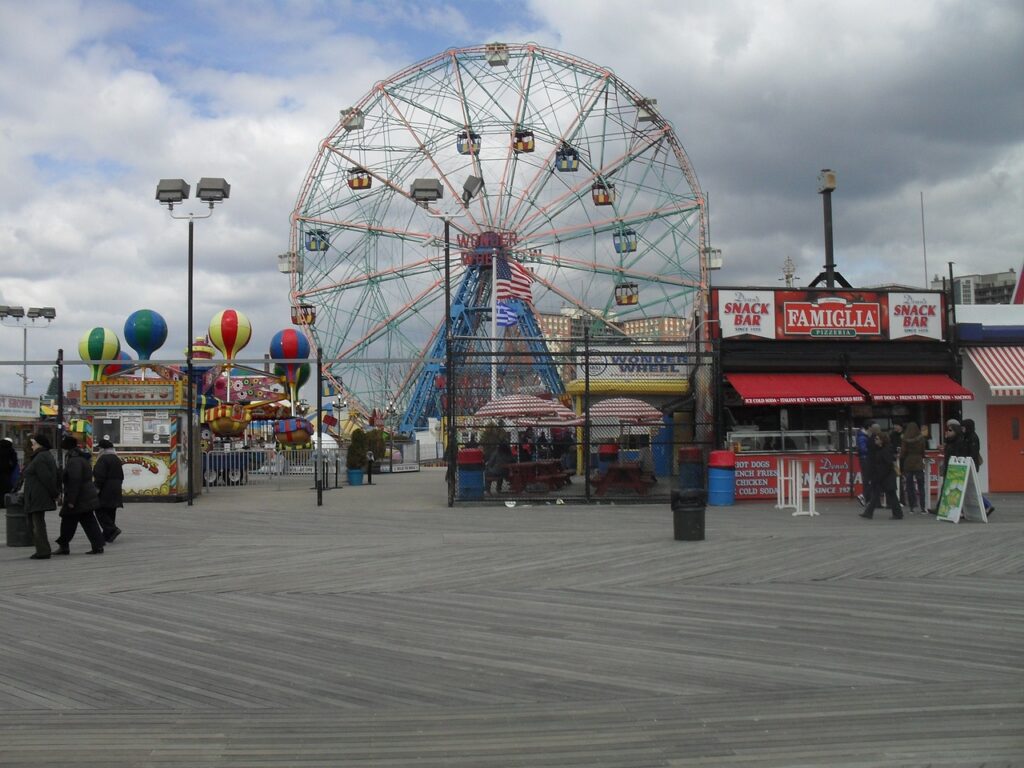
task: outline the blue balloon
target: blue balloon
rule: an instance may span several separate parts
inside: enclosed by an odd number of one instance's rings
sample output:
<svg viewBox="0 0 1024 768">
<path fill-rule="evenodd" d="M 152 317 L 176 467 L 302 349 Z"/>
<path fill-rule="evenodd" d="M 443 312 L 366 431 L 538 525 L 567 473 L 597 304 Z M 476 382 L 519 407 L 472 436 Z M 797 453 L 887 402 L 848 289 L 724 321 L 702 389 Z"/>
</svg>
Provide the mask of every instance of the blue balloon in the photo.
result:
<svg viewBox="0 0 1024 768">
<path fill-rule="evenodd" d="M 138 353 L 139 360 L 149 360 L 153 352 L 160 348 L 166 340 L 168 331 L 166 322 L 160 314 L 152 310 L 143 309 L 133 312 L 127 319 L 124 326 L 124 334 L 126 342 Z"/>
</svg>

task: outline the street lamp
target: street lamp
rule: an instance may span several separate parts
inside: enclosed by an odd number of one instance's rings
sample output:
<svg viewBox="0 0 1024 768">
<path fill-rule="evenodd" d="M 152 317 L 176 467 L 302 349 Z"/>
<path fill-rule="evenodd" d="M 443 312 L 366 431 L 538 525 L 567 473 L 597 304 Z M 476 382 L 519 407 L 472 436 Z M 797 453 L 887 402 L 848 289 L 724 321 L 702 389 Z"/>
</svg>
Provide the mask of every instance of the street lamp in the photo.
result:
<svg viewBox="0 0 1024 768">
<path fill-rule="evenodd" d="M 175 219 L 188 219 L 188 244 L 187 323 L 186 364 L 187 415 L 188 423 L 186 443 L 188 455 L 187 490 L 187 502 L 190 507 L 193 503 L 194 438 L 193 363 L 193 268 L 194 220 L 211 217 L 215 204 L 228 199 L 230 194 L 230 186 L 224 178 L 202 177 L 196 186 L 196 197 L 208 204 L 209 211 L 201 215 L 193 213 L 178 216 L 174 212 L 174 206 L 189 198 L 190 185 L 182 179 L 160 179 L 156 191 L 156 200 L 163 205 L 167 205 L 170 216 Z"/>
<path fill-rule="evenodd" d="M 455 453 L 454 397 L 452 397 L 453 371 L 451 300 L 450 233 L 451 220 L 458 214 L 446 213 L 432 213 L 428 211 L 428 215 L 444 220 L 444 254 L 445 258 L 444 281 L 444 311 L 446 398 L 445 416 L 447 436 L 446 441 L 446 452 L 448 495 L 448 506 L 453 506 L 455 495 Z M 440 180 L 428 178 L 414 179 L 410 189 L 410 196 L 415 203 L 427 210 L 430 204 L 443 198 L 443 187 Z M 482 190 L 484 183 L 482 177 L 470 175 L 463 185 L 462 203 L 464 207 Z"/>
<path fill-rule="evenodd" d="M 36 325 L 35 320 L 40 319 L 45 319 L 48 325 L 57 316 L 54 307 L 30 307 L 27 311 L 21 306 L 0 306 L 0 321 L 9 318 L 18 322 L 5 324 L 22 327 L 23 333 L 23 367 L 20 376 L 23 380 L 23 396 L 27 396 L 27 386 L 32 381 L 28 378 L 27 369 L 27 333 L 30 326 L 25 320 L 31 320 L 31 327 L 36 328 L 47 327 Z"/>
<path fill-rule="evenodd" d="M 389 399 L 385 412 L 386 417 L 386 421 L 389 425 L 389 436 L 390 440 L 389 459 L 389 473 L 393 474 L 394 438 L 394 432 L 396 424 L 397 409 L 394 399 Z"/>
</svg>

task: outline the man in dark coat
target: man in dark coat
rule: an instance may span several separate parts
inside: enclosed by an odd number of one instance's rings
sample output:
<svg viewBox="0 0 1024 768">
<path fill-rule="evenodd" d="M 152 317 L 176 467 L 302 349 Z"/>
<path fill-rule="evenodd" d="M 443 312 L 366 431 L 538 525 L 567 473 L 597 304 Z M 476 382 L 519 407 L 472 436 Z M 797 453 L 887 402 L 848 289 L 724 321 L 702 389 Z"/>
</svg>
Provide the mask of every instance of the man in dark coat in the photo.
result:
<svg viewBox="0 0 1024 768">
<path fill-rule="evenodd" d="M 879 431 L 873 438 L 875 448 L 869 455 L 869 471 L 871 478 L 872 496 L 864 510 L 860 516 L 866 519 L 872 519 L 874 510 L 881 504 L 881 497 L 884 492 L 890 503 L 893 520 L 903 519 L 903 514 L 896 488 L 896 459 L 888 435 Z"/>
<path fill-rule="evenodd" d="M 31 435 L 30 442 L 31 455 L 26 459 L 23 476 L 24 509 L 29 519 L 36 551 L 30 558 L 35 559 L 50 559 L 51 551 L 45 521 L 45 512 L 56 510 L 56 501 L 60 493 L 59 475 L 56 463 L 51 453 L 49 439 L 42 433 Z"/>
<path fill-rule="evenodd" d="M 78 447 L 77 440 L 70 435 L 65 435 L 60 445 L 67 453 L 63 478 L 63 502 L 60 512 L 61 522 L 60 537 L 56 541 L 58 548 L 55 554 L 70 555 L 69 545 L 80 523 L 93 547 L 87 554 L 101 554 L 104 550 L 104 538 L 95 514 L 99 501 L 98 492 L 92 478 L 91 458 L 89 454 Z"/>
<path fill-rule="evenodd" d="M 102 530 L 106 543 L 111 543 L 123 532 L 116 525 L 116 509 L 123 506 L 122 489 L 124 475 L 122 463 L 109 439 L 101 439 L 98 444 L 100 454 L 93 468 L 93 479 L 98 491 L 99 498 L 96 516 Z"/>
</svg>

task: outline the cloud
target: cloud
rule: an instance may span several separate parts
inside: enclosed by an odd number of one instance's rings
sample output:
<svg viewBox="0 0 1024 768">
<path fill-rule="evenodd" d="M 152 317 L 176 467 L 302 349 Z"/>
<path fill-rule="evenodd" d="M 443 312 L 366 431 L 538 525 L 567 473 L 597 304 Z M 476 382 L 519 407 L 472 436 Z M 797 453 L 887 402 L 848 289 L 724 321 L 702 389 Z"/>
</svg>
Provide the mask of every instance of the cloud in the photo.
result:
<svg viewBox="0 0 1024 768">
<path fill-rule="evenodd" d="M 881 0 L 830 3 L 651 0 L 631 8 L 625 25 L 622 3 L 597 1 L 453 4 L 304 1 L 262 4 L 86 2 L 4 3 L 0 8 L 0 171 L 8 182 L 0 186 L 0 302 L 59 309 L 52 330 L 29 334 L 30 356 L 50 357 L 58 345 L 74 360 L 78 337 L 95 324 L 120 329 L 129 312 L 148 306 L 164 314 L 171 329 L 165 351 L 176 356 L 185 345 L 186 227 L 157 206 L 152 194 L 159 177 L 223 176 L 232 183 L 232 198 L 195 227 L 195 325 L 199 331 L 217 310 L 231 305 L 251 315 L 260 352 L 275 331 L 288 325 L 288 280 L 276 271 L 276 254 L 288 249 L 289 217 L 320 142 L 338 121 L 338 111 L 355 103 L 381 79 L 449 48 L 500 40 L 535 41 L 611 69 L 642 94 L 658 99 L 658 110 L 671 121 L 710 200 L 713 245 L 722 248 L 727 268 L 713 277 L 718 284 L 778 284 L 787 255 L 807 283 L 823 264 L 822 212 L 815 178 L 823 166 L 837 170 L 839 185 L 833 199 L 838 269 L 855 284 L 923 281 L 920 194 L 924 194 L 929 273 L 942 272 L 951 260 L 960 274 L 1019 268 L 1024 245 L 1020 180 L 1024 171 L 1024 12 L 1018 2 L 967 3 L 950 0 L 896 4 Z M 21 333 L 1 328 L 0 360 L 21 360 Z M 15 368 L 0 365 L 0 392 L 21 391 Z"/>
</svg>

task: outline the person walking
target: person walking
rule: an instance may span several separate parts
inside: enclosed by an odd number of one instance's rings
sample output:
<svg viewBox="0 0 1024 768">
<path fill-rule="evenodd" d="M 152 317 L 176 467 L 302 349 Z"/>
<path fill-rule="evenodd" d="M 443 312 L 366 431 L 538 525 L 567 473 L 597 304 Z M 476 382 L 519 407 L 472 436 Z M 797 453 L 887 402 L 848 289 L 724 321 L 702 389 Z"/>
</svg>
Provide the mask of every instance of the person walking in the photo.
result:
<svg viewBox="0 0 1024 768">
<path fill-rule="evenodd" d="M 58 548 L 55 554 L 70 555 L 69 545 L 80 524 L 93 547 L 86 554 L 102 554 L 104 550 L 104 536 L 95 514 L 99 501 L 98 491 L 92 479 L 91 457 L 88 453 L 80 449 L 76 439 L 67 433 L 62 439 L 61 446 L 67 453 L 63 477 L 63 501 L 60 511 L 61 522 L 60 536 L 56 541 Z"/>
<path fill-rule="evenodd" d="M 901 456 L 903 480 L 910 513 L 915 513 L 926 514 L 926 509 L 924 479 L 924 467 L 925 453 L 927 446 L 927 438 L 915 422 L 911 421 L 907 423 L 903 431 Z"/>
<path fill-rule="evenodd" d="M 869 471 L 871 478 L 872 496 L 860 517 L 867 519 L 872 519 L 874 510 L 881 504 L 881 494 L 885 493 L 889 501 L 893 520 L 903 519 L 903 514 L 896 488 L 896 459 L 888 435 L 879 431 L 873 437 L 875 448 L 869 456 Z"/>
<path fill-rule="evenodd" d="M 45 512 L 55 510 L 60 492 L 59 475 L 57 465 L 50 451 L 51 446 L 48 438 L 43 433 L 36 433 L 30 437 L 29 443 L 31 454 L 26 460 L 23 475 L 24 509 L 29 519 L 33 540 L 36 550 L 30 559 L 50 559 L 51 552 L 45 520 Z"/>
<path fill-rule="evenodd" d="M 0 508 L 4 508 L 6 495 L 13 492 L 17 486 L 19 478 L 19 467 L 17 453 L 10 438 L 5 437 L 0 442 Z"/>
<path fill-rule="evenodd" d="M 96 516 L 106 543 L 111 543 L 123 532 L 116 525 L 116 512 L 118 507 L 123 507 L 122 489 L 124 476 L 122 463 L 115 450 L 111 440 L 101 439 L 98 443 L 100 453 L 93 467 L 93 479 L 98 491 L 98 506 L 96 510 Z"/>
<path fill-rule="evenodd" d="M 869 454 L 873 444 L 872 437 L 872 428 L 878 426 L 868 421 L 857 433 L 856 437 L 857 453 L 862 485 L 862 493 L 856 497 L 862 507 L 866 505 L 871 496 L 869 464 Z"/>
<path fill-rule="evenodd" d="M 983 459 L 980 452 L 980 439 L 977 434 L 974 420 L 969 418 L 962 421 L 962 425 L 963 435 L 962 434 L 964 452 L 972 458 L 976 470 L 980 470 L 983 463 Z M 987 515 L 990 515 L 996 510 L 986 495 L 982 494 L 982 499 Z"/>
</svg>

